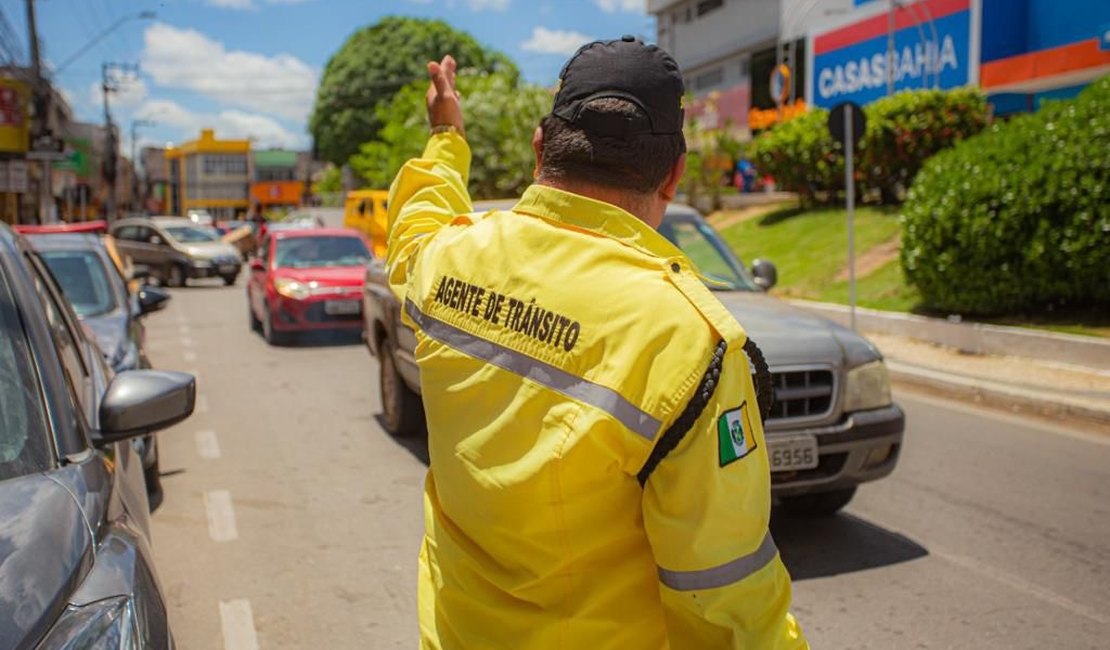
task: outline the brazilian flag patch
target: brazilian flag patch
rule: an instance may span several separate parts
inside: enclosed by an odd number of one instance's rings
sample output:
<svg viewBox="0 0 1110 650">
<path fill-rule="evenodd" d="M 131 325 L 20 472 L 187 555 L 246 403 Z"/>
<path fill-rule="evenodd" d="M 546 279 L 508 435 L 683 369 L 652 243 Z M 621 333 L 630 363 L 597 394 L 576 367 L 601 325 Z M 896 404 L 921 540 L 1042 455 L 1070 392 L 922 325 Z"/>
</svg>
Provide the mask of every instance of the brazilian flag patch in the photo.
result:
<svg viewBox="0 0 1110 650">
<path fill-rule="evenodd" d="M 739 407 L 725 412 L 719 418 L 717 424 L 719 443 L 719 462 L 721 468 L 747 456 L 757 446 L 754 439 L 745 401 Z"/>
</svg>

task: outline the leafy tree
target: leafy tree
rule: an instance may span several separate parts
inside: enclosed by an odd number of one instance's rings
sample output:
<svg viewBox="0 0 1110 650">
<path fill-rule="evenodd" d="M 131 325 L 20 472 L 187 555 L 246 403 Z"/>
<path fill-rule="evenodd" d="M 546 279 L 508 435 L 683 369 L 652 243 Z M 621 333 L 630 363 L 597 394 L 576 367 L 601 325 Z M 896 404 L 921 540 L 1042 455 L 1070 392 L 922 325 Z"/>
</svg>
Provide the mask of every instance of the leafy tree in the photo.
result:
<svg viewBox="0 0 1110 650">
<path fill-rule="evenodd" d="M 504 54 L 484 47 L 467 33 L 456 30 L 443 21 L 401 17 L 387 17 L 354 33 L 327 63 L 317 91 L 316 103 L 308 125 L 322 157 L 341 166 L 363 143 L 376 139 L 383 124 L 379 108 L 407 83 L 426 77 L 426 63 L 449 53 L 456 57 L 462 72 L 503 72 L 515 79 L 519 73 L 516 67 Z"/>
<path fill-rule="evenodd" d="M 462 95 L 467 137 L 473 155 L 470 179 L 470 192 L 475 199 L 509 198 L 519 196 L 532 180 L 534 157 L 531 146 L 532 135 L 541 118 L 551 109 L 552 97 L 549 91 L 540 87 L 518 82 L 515 75 L 496 73 L 458 77 L 458 88 Z M 387 188 L 405 161 L 420 154 L 428 135 L 424 104 L 427 81 L 418 81 L 406 86 L 387 104 L 379 108 L 377 118 L 382 124 L 378 139 L 364 144 L 350 160 L 351 167 L 372 187 Z"/>
<path fill-rule="evenodd" d="M 324 193 L 333 193 L 342 191 L 342 172 L 340 168 L 334 165 L 330 165 L 320 172 L 312 185 L 312 191 L 317 194 Z"/>
</svg>

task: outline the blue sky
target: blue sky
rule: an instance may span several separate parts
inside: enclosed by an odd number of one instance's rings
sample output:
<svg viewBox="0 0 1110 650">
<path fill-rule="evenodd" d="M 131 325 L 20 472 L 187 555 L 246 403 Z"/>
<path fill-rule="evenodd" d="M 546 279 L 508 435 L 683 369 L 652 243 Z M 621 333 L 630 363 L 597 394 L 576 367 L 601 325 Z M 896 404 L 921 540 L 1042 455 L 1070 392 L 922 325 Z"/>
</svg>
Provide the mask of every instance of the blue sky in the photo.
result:
<svg viewBox="0 0 1110 650">
<path fill-rule="evenodd" d="M 194 138 L 201 127 L 216 127 L 218 135 L 255 138 L 259 146 L 309 146 L 305 122 L 313 104 L 316 83 L 327 61 L 353 31 L 389 14 L 440 18 L 513 57 L 529 81 L 552 85 L 565 59 L 584 40 L 630 33 L 654 40 L 654 22 L 644 11 L 644 0 L 37 0 L 38 27 L 45 57 L 56 67 L 121 17 L 153 10 L 154 20 L 130 20 L 55 76 L 80 120 L 103 121 L 99 84 L 102 61 L 140 63 L 139 76 L 120 80 L 120 92 L 112 94 L 113 115 L 124 131 L 124 152 L 130 151 L 127 132 L 133 119 L 150 119 L 158 124 L 139 129 L 139 143 L 169 143 Z M 0 8 L 19 37 L 26 57 L 26 19 L 22 0 L 0 0 Z"/>
</svg>

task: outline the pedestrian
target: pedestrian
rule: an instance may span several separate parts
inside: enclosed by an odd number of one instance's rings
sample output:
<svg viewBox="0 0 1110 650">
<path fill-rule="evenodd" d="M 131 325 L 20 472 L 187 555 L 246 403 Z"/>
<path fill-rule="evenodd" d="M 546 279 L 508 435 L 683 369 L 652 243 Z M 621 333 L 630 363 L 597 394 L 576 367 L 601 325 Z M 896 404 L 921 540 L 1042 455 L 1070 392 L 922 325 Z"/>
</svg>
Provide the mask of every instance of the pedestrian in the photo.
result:
<svg viewBox="0 0 1110 650">
<path fill-rule="evenodd" d="M 467 191 L 470 157 L 452 57 L 429 63 L 427 106 L 432 133 L 422 156 L 405 164 L 390 190 L 389 281 L 418 340 L 416 351 L 427 422 L 430 463 L 425 492 L 425 536 L 419 560 L 418 601 L 422 649 L 792 649 L 808 647 L 790 612 L 791 582 L 768 530 L 770 507 L 769 466 L 743 329 L 708 290 L 686 256 L 656 231 L 684 171 L 683 82 L 677 64 L 664 50 L 629 37 L 586 45 L 563 67 L 553 109 L 533 134 L 536 181 L 512 209 L 475 213 Z"/>
</svg>

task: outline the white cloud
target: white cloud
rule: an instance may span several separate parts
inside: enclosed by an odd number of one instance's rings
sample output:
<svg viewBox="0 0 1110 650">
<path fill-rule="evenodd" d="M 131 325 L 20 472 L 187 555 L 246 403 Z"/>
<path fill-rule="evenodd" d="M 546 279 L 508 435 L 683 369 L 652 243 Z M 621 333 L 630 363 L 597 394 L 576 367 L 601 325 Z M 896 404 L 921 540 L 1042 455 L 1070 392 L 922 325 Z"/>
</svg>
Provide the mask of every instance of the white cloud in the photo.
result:
<svg viewBox="0 0 1110 650">
<path fill-rule="evenodd" d="M 142 68 L 157 84 L 194 91 L 216 101 L 297 121 L 305 121 L 313 102 L 319 71 L 288 53 L 268 56 L 252 52 L 233 50 L 195 30 L 176 28 L 159 22 L 145 30 L 145 47 L 142 57 Z"/>
<path fill-rule="evenodd" d="M 510 0 L 468 0 L 468 6 L 473 11 L 482 11 L 487 9 L 495 11 L 506 11 L 510 4 Z"/>
<path fill-rule="evenodd" d="M 646 13 L 646 7 L 645 0 L 594 0 L 597 5 L 604 11 L 608 13 L 614 13 L 618 11 L 633 13 Z"/>
<path fill-rule="evenodd" d="M 530 39 L 521 43 L 521 48 L 528 51 L 550 54 L 571 55 L 582 45 L 593 40 L 590 36 L 574 31 L 552 30 L 539 26 L 534 28 Z"/>
<path fill-rule="evenodd" d="M 232 139 L 251 139 L 258 148 L 275 147 L 303 148 L 308 145 L 306 135 L 293 133 L 275 119 L 265 115 L 237 110 L 226 110 L 215 113 L 194 112 L 175 102 L 168 100 L 152 100 L 145 103 L 135 111 L 135 117 L 154 121 L 160 126 L 167 126 L 176 129 L 181 141 L 197 138 L 201 129 L 210 128 L 215 130 L 217 137 Z"/>
<path fill-rule="evenodd" d="M 206 0 L 206 4 L 221 8 L 240 10 L 252 10 L 256 8 L 252 0 Z"/>
</svg>

